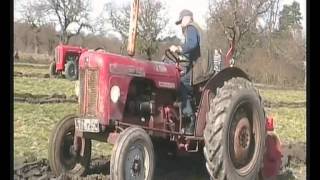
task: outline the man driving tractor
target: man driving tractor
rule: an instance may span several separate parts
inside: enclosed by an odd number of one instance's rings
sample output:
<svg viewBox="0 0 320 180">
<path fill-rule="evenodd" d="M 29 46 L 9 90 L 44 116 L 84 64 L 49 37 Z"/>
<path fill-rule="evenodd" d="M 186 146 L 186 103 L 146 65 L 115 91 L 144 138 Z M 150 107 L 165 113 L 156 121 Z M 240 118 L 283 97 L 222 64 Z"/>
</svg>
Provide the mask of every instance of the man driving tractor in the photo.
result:
<svg viewBox="0 0 320 180">
<path fill-rule="evenodd" d="M 185 63 L 180 63 L 181 68 L 182 68 L 180 92 L 182 100 L 182 112 L 185 117 L 189 120 L 188 126 L 186 127 L 185 134 L 189 135 L 193 135 L 194 131 L 194 126 L 196 117 L 195 116 L 194 111 L 191 104 L 192 94 L 192 72 L 193 64 L 198 60 L 201 55 L 200 50 L 200 35 L 196 25 L 193 20 L 193 13 L 189 10 L 184 10 L 180 11 L 179 19 L 176 23 L 176 25 L 180 25 L 182 29 L 183 34 L 185 38 L 184 44 L 181 46 L 177 46 L 173 45 L 170 47 L 170 51 L 180 54 L 184 58 L 189 62 Z"/>
</svg>

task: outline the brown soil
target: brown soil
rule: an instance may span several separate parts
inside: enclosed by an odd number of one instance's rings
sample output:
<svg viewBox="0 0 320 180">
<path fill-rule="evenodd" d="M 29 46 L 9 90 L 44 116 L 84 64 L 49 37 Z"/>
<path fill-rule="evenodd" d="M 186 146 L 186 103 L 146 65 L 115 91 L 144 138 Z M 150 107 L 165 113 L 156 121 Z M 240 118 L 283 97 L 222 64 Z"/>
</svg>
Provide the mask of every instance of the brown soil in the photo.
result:
<svg viewBox="0 0 320 180">
<path fill-rule="evenodd" d="M 50 76 L 47 72 L 46 74 L 40 73 L 24 73 L 16 71 L 15 71 L 13 75 L 16 77 L 26 77 L 41 78 L 50 78 Z M 58 75 L 54 78 L 64 79 L 65 77 L 65 75 L 64 74 L 60 74 Z"/>
<path fill-rule="evenodd" d="M 35 104 L 54 103 L 78 103 L 77 98 L 76 96 L 66 97 L 66 95 L 64 94 L 60 95 L 56 94 L 52 95 L 41 95 L 23 94 L 19 94 L 15 93 L 14 96 L 14 101 L 19 102 L 25 102 Z M 273 102 L 265 101 L 264 104 L 266 108 L 277 108 L 281 107 L 296 108 L 306 107 L 306 102 Z"/>
<path fill-rule="evenodd" d="M 35 73 L 26 73 L 18 72 L 14 72 L 14 76 L 17 77 L 29 77 L 44 78 L 50 78 L 49 74 Z"/>
<path fill-rule="evenodd" d="M 156 163 L 154 180 L 175 180 L 179 179 L 190 180 L 196 179 L 201 180 L 209 179 L 204 163 L 203 157 L 198 153 L 190 156 L 184 157 L 180 156 L 173 158 L 162 159 Z M 65 175 L 61 175 L 58 177 L 54 177 L 50 170 L 47 159 L 43 159 L 39 161 L 28 162 L 26 161 L 19 165 L 15 165 L 14 174 L 14 179 L 46 179 L 80 179 L 85 180 L 109 179 L 109 165 L 110 167 L 109 161 L 107 157 L 99 157 L 93 159 L 91 163 L 90 169 L 86 177 L 69 177 Z M 306 153 L 306 143 L 296 143 L 298 144 L 283 145 L 284 153 L 284 159 L 283 168 L 279 175 L 277 179 L 281 180 L 306 179 L 306 172 L 304 167 L 304 172 L 296 171 L 295 168 L 300 168 L 306 166 L 305 151 Z"/>
<path fill-rule="evenodd" d="M 282 107 L 293 108 L 297 108 L 306 107 L 306 103 L 305 101 L 299 102 L 285 102 L 279 101 L 281 102 L 276 102 L 264 101 L 264 106 L 268 108 L 278 108 Z"/>
<path fill-rule="evenodd" d="M 21 62 L 17 63 L 19 62 L 15 62 L 14 65 L 16 67 L 32 67 L 40 69 L 49 69 L 49 64 L 43 64 L 35 63 Z"/>
<path fill-rule="evenodd" d="M 269 85 L 265 84 L 255 83 L 255 85 L 254 83 L 255 87 L 262 89 L 266 89 L 281 90 L 305 90 L 305 87 L 300 85 L 292 86 L 283 86 Z"/>
<path fill-rule="evenodd" d="M 29 93 L 24 93 L 18 94 L 20 93 L 15 93 L 14 96 L 14 101 L 17 102 L 24 102 L 33 104 L 37 104 L 54 103 L 77 103 L 78 101 L 76 96 L 75 95 L 68 97 L 64 94 L 60 94 L 44 95 L 33 95 Z"/>
</svg>

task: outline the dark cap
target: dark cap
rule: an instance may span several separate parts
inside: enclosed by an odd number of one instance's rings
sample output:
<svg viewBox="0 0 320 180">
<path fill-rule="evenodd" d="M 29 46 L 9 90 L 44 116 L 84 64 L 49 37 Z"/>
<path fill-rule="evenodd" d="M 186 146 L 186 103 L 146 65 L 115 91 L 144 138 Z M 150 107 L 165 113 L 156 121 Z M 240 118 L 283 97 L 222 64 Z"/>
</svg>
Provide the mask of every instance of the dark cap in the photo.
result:
<svg viewBox="0 0 320 180">
<path fill-rule="evenodd" d="M 183 17 L 188 16 L 189 16 L 193 17 L 193 13 L 189 10 L 184 9 L 184 10 L 181 11 L 179 15 L 179 19 L 180 20 L 176 21 L 176 25 L 179 25 L 182 21 Z"/>
</svg>

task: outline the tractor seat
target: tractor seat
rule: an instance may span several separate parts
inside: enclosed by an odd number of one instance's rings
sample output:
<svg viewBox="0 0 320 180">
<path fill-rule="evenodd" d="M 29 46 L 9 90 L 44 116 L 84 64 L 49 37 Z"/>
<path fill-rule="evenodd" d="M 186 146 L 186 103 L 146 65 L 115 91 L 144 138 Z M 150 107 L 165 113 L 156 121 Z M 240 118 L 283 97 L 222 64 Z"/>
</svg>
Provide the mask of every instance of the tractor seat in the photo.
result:
<svg viewBox="0 0 320 180">
<path fill-rule="evenodd" d="M 209 61 L 213 61 L 213 56 L 212 51 L 208 50 L 206 55 L 202 56 L 198 59 L 196 63 L 194 63 L 193 67 L 192 84 L 193 85 L 197 85 L 206 81 L 210 79 L 215 73 L 214 71 L 210 71 L 211 62 Z"/>
</svg>

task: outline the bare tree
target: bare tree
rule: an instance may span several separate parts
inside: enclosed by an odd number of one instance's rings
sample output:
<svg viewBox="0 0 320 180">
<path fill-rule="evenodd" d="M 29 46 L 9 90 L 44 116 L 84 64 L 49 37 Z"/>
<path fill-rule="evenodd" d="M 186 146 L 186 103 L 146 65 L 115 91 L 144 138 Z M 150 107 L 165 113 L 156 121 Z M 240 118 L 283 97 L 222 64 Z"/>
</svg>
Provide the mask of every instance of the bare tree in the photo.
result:
<svg viewBox="0 0 320 180">
<path fill-rule="evenodd" d="M 279 18 L 280 4 L 280 0 L 272 0 L 271 2 L 271 6 L 269 11 L 266 13 L 266 17 L 267 27 L 269 31 L 270 32 L 274 32 L 272 31 L 276 30 L 278 24 Z"/>
<path fill-rule="evenodd" d="M 159 1 L 149 0 L 140 1 L 140 8 L 138 24 L 138 43 L 137 47 L 140 53 L 141 54 L 146 55 L 148 59 L 151 59 L 152 55 L 155 54 L 158 49 L 159 45 L 159 35 L 164 29 L 168 21 L 168 19 L 165 14 L 165 9 L 163 3 Z M 116 7 L 115 4 L 109 3 L 106 6 L 106 10 L 109 12 L 108 19 L 112 26 L 114 30 L 118 32 L 121 36 L 123 41 L 123 45 L 121 51 L 123 54 L 124 47 L 127 43 L 129 26 L 130 14 L 130 8 L 131 8 L 130 4 L 126 4 L 121 7 Z"/>
<path fill-rule="evenodd" d="M 91 29 L 91 26 L 89 22 L 90 2 L 90 0 L 46 0 L 46 9 L 56 18 L 53 20 L 59 23 L 61 29 L 60 34 L 60 41 L 64 43 L 64 44 L 68 44 L 69 41 L 71 37 L 75 36 L 80 34 L 80 33 L 83 28 L 87 28 Z M 72 25 L 78 28 L 74 31 L 70 29 Z"/>
<path fill-rule="evenodd" d="M 158 39 L 160 34 L 165 27 L 168 22 L 168 18 L 163 14 L 161 13 L 165 12 L 164 4 L 159 1 L 150 0 L 146 0 L 141 2 L 140 9 L 140 13 L 139 24 L 140 24 L 138 32 L 138 50 L 139 48 L 141 54 L 145 54 L 148 58 L 150 61 L 152 56 L 154 54 L 155 54 L 159 47 L 159 41 Z"/>
<path fill-rule="evenodd" d="M 22 21 L 30 25 L 31 28 L 34 33 L 34 53 L 38 54 L 39 52 L 40 40 L 38 35 L 41 30 L 41 29 L 45 24 L 46 22 L 44 18 L 46 13 L 45 6 L 46 5 L 40 2 L 33 1 L 32 3 L 24 4 L 21 5 Z"/>
<path fill-rule="evenodd" d="M 272 4 L 271 0 L 231 0 L 227 1 L 219 0 L 209 0 L 209 16 L 208 24 L 219 24 L 228 41 L 232 41 L 234 38 L 236 47 L 235 53 L 241 54 L 242 49 L 243 51 L 244 46 L 239 48 L 244 37 L 248 32 L 254 31 L 258 17 L 260 17 L 269 10 Z"/>
<path fill-rule="evenodd" d="M 279 23 L 279 6 L 280 0 L 272 0 L 271 3 L 272 3 L 270 9 L 265 15 L 266 26 L 265 30 L 266 43 L 269 57 L 270 56 L 272 56 L 273 52 L 276 51 L 276 50 L 273 44 L 273 38 L 272 36 L 277 29 L 277 27 Z"/>
<path fill-rule="evenodd" d="M 14 42 L 14 46 L 16 50 L 23 51 L 25 52 L 29 50 L 28 47 L 29 49 L 32 45 L 33 41 L 33 33 L 30 27 L 27 23 L 15 22 L 14 25 L 14 37 L 15 35 Z M 33 50 L 34 52 L 34 49 Z"/>
<path fill-rule="evenodd" d="M 105 9 L 108 13 L 108 19 L 107 17 L 108 22 L 110 22 L 114 31 L 118 32 L 121 36 L 122 40 L 122 45 L 120 48 L 120 53 L 123 54 L 124 54 L 125 47 L 127 43 L 129 27 L 130 21 L 129 23 L 130 17 L 130 11 L 131 7 L 129 3 L 124 5 L 121 7 L 117 7 L 114 3 L 110 2 L 105 5 Z"/>
<path fill-rule="evenodd" d="M 55 46 L 59 43 L 58 32 L 56 32 L 55 28 L 55 24 L 53 23 L 46 23 L 48 24 L 44 25 L 40 33 L 39 32 L 39 37 L 42 44 L 42 49 L 48 53 L 49 55 L 53 55 Z"/>
</svg>

